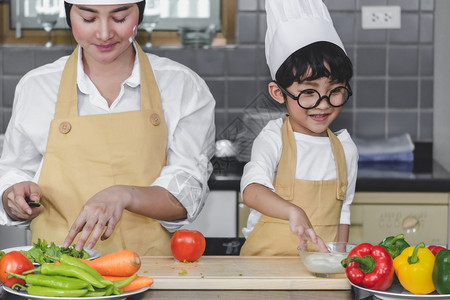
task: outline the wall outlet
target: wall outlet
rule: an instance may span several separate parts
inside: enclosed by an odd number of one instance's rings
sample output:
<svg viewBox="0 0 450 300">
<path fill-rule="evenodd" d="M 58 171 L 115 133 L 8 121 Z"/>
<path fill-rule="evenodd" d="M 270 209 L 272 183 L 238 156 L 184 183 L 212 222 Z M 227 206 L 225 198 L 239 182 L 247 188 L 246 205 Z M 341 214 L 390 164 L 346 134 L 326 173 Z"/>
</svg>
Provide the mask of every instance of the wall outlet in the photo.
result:
<svg viewBox="0 0 450 300">
<path fill-rule="evenodd" d="M 401 10 L 400 6 L 362 6 L 362 14 L 361 12 L 362 20 L 362 29 L 397 29 L 401 28 Z"/>
</svg>

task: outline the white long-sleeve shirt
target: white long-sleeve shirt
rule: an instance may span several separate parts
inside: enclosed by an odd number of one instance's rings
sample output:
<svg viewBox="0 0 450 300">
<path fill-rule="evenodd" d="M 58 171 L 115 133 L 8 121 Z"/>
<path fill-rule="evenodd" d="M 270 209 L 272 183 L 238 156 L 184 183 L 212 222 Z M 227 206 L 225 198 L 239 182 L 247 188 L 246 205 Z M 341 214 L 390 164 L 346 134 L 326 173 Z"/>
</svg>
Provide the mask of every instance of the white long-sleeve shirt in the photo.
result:
<svg viewBox="0 0 450 300">
<path fill-rule="evenodd" d="M 251 160 L 245 165 L 243 175 L 241 179 L 241 196 L 246 187 L 252 183 L 258 183 L 274 191 L 275 189 L 273 185 L 282 151 L 282 139 L 281 128 L 284 120 L 280 118 L 269 122 L 255 139 L 252 147 Z M 328 137 L 320 137 L 294 132 L 297 150 L 297 161 L 295 178 L 303 180 L 336 180 L 336 167 L 330 141 Z M 341 209 L 340 224 L 350 224 L 350 206 L 353 200 L 354 196 L 357 175 L 358 161 L 358 152 L 355 144 L 346 130 L 341 130 L 335 133 L 343 146 L 346 161 L 348 181 L 346 196 Z M 247 239 L 262 214 L 251 208 L 246 227 L 241 230 Z"/>
<path fill-rule="evenodd" d="M 184 225 L 192 222 L 202 209 L 209 191 L 207 181 L 212 171 L 210 160 L 214 152 L 215 129 L 214 120 L 215 101 L 204 81 L 195 73 L 186 67 L 169 59 L 147 54 L 150 61 L 161 96 L 162 108 L 168 131 L 167 142 L 167 162 L 159 176 L 151 185 L 163 187 L 173 194 L 187 210 L 187 219 L 174 221 L 159 221 L 165 228 L 172 232 Z M 4 144 L 0 164 L 0 196 L 11 185 L 24 181 L 38 182 L 47 144 L 50 122 L 54 119 L 55 106 L 61 77 L 68 55 L 54 62 L 28 72 L 19 82 L 16 89 L 11 119 L 5 134 Z M 137 54 L 131 76 L 123 82 L 119 95 L 110 106 L 83 70 L 80 49 L 77 66 L 78 102 L 79 116 L 126 112 L 140 109 L 140 68 Z M 0 204 L 0 225 L 27 225 L 28 222 L 12 221 Z"/>
</svg>

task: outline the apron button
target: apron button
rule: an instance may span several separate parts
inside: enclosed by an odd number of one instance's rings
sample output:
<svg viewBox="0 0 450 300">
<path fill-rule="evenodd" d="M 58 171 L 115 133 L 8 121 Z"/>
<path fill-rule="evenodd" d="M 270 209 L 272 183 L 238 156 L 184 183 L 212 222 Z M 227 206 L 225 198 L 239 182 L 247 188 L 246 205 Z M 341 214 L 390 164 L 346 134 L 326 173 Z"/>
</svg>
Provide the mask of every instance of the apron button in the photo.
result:
<svg viewBox="0 0 450 300">
<path fill-rule="evenodd" d="M 59 131 L 63 134 L 67 134 L 71 129 L 71 124 L 68 122 L 62 122 L 59 127 Z"/>
<path fill-rule="evenodd" d="M 151 123 L 155 126 L 158 126 L 159 125 L 161 121 L 159 115 L 155 113 L 153 113 L 152 115 L 151 113 L 150 119 Z"/>
</svg>

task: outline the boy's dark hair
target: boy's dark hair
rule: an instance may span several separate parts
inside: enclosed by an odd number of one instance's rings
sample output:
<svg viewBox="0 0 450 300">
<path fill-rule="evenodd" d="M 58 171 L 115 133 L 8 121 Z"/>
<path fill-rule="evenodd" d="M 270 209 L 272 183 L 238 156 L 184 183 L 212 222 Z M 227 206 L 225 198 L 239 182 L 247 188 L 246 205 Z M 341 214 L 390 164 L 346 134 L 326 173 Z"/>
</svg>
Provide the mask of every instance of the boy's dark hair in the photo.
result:
<svg viewBox="0 0 450 300">
<path fill-rule="evenodd" d="M 71 9 L 73 5 L 66 2 L 64 2 L 65 8 L 66 21 L 69 27 L 71 27 L 70 12 Z M 142 21 L 145 8 L 146 1 L 144 0 L 137 3 L 139 10 L 139 19 L 138 23 L 139 25 Z"/>
<path fill-rule="evenodd" d="M 323 77 L 330 78 L 332 82 L 340 82 L 348 84 L 353 74 L 353 67 L 351 61 L 342 49 L 338 46 L 329 42 L 322 41 L 313 43 L 302 48 L 291 54 L 280 67 L 276 73 L 276 79 L 277 83 L 286 88 L 290 86 L 295 82 L 311 81 Z M 326 64 L 328 64 L 330 70 L 327 69 Z"/>
</svg>

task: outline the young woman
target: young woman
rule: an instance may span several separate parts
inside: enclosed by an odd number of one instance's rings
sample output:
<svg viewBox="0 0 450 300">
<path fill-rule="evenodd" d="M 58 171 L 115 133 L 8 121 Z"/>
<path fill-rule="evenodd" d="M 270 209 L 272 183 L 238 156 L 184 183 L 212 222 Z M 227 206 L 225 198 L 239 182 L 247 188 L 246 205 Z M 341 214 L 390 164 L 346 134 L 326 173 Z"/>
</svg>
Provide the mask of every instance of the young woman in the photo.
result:
<svg viewBox="0 0 450 300">
<path fill-rule="evenodd" d="M 14 225 L 31 221 L 32 240 L 43 239 L 67 246 L 75 241 L 78 251 L 84 246 L 100 250 L 102 254 L 124 249 L 133 249 L 141 255 L 170 255 L 170 233 L 195 219 L 202 208 L 207 193 L 208 166 L 214 147 L 214 100 L 203 80 L 191 70 L 171 60 L 144 53 L 134 41 L 138 24 L 142 19 L 145 1 L 135 0 L 65 0 L 67 20 L 78 46 L 71 55 L 31 71 L 22 78 L 16 89 L 12 116 L 6 133 L 3 153 L 0 163 L 0 189 L 4 206 L 0 213 L 0 223 Z M 42 203 L 40 207 L 30 207 L 25 198 Z"/>
</svg>

